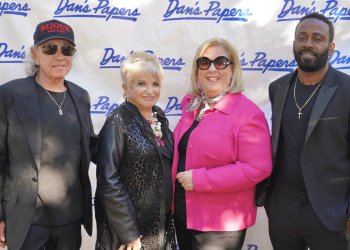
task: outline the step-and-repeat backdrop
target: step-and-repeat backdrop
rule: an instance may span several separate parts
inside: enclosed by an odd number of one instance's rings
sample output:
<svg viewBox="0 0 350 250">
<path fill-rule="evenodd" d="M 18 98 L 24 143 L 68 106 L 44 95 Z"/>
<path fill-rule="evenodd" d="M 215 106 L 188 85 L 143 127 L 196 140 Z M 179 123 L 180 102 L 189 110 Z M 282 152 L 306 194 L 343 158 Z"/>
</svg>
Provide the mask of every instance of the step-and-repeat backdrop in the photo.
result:
<svg viewBox="0 0 350 250">
<path fill-rule="evenodd" d="M 159 105 L 164 109 L 173 130 L 180 115 L 180 102 L 185 93 L 189 90 L 191 65 L 192 59 L 196 49 L 204 40 L 214 37 L 223 37 L 232 42 L 238 50 L 247 88 L 245 94 L 255 102 L 265 113 L 270 121 L 270 105 L 268 99 L 267 88 L 271 81 L 294 70 L 296 66 L 292 51 L 292 44 L 295 27 L 301 16 L 313 12 L 320 12 L 330 18 L 335 26 L 335 37 L 336 49 L 330 60 L 332 66 L 350 75 L 350 2 L 333 0 L 166 0 L 52 0 L 48 1 L 32 0 L 0 0 L 0 84 L 16 78 L 25 77 L 26 59 L 30 47 L 33 43 L 33 34 L 36 26 L 39 22 L 54 18 L 70 24 L 74 29 L 78 51 L 74 59 L 74 66 L 67 79 L 76 83 L 89 91 L 91 98 L 91 114 L 96 134 L 100 130 L 107 115 L 123 101 L 119 67 L 125 57 L 134 51 L 146 51 L 157 54 L 165 70 L 165 78 Z M 268 237 L 266 215 L 263 209 L 259 209 L 257 225 L 249 229 L 243 250 L 272 250 Z M 82 250 L 94 249 L 96 229 L 92 238 L 84 234 Z M 90 176 L 95 190 L 95 166 L 91 165 Z"/>
</svg>

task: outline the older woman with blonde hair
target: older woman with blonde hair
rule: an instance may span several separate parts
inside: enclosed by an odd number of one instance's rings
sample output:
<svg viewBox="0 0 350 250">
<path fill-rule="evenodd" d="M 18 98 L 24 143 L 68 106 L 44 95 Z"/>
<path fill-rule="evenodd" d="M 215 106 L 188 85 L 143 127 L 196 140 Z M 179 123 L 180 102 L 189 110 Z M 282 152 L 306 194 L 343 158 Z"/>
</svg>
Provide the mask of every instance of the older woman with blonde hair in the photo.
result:
<svg viewBox="0 0 350 250">
<path fill-rule="evenodd" d="M 146 250 L 165 249 L 171 249 L 174 245 L 174 232 L 171 228 L 170 216 L 172 187 L 171 178 L 171 165 L 173 153 L 173 147 L 172 134 L 168 127 L 168 122 L 162 110 L 155 105 L 159 98 L 163 79 L 163 69 L 156 56 L 145 52 L 135 52 L 126 58 L 121 67 L 122 86 L 126 100 L 109 115 L 99 135 L 99 145 L 97 165 L 97 188 L 95 201 L 97 228 L 97 236 L 96 249 L 126 249 L 138 250 L 142 248 Z"/>
<path fill-rule="evenodd" d="M 174 131 L 174 159 L 172 169 L 173 182 L 175 186 L 174 199 L 175 223 L 178 242 L 181 250 L 228 250 L 241 249 L 245 238 L 246 229 L 255 223 L 257 209 L 255 205 L 255 185 L 271 173 L 271 161 L 270 134 L 264 114 L 259 108 L 242 93 L 244 88 L 241 69 L 238 54 L 235 49 L 227 40 L 220 38 L 214 38 L 204 42 L 197 50 L 193 62 L 191 80 L 191 92 L 184 97 L 182 103 L 182 115 Z"/>
</svg>

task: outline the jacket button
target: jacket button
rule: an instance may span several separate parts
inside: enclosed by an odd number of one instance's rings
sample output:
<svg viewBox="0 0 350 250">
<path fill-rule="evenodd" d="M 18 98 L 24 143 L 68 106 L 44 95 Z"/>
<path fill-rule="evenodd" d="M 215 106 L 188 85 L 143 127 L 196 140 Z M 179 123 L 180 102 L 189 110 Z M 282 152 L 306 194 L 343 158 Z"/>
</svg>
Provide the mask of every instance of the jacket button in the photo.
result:
<svg viewBox="0 0 350 250">
<path fill-rule="evenodd" d="M 34 182 L 38 182 L 38 181 L 36 177 L 33 177 L 32 180 Z"/>
</svg>

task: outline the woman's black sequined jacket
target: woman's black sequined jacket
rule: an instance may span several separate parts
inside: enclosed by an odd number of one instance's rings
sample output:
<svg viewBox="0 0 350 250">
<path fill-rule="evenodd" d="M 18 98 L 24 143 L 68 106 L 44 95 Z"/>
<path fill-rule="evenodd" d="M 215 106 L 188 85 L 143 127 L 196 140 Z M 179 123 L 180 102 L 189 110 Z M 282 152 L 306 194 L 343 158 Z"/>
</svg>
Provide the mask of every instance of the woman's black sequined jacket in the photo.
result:
<svg viewBox="0 0 350 250">
<path fill-rule="evenodd" d="M 162 110 L 156 106 L 152 107 L 161 123 L 164 146 L 158 147 L 151 127 L 141 115 L 134 105 L 126 101 L 122 104 L 109 115 L 99 135 L 99 144 L 97 166 L 97 187 L 95 199 L 95 214 L 97 225 L 97 234 L 96 249 L 118 249 L 121 244 L 127 244 L 142 235 L 141 241 L 145 250 L 172 249 L 165 243 L 169 241 L 169 232 L 166 232 L 167 216 L 170 212 L 172 191 L 171 182 L 171 163 L 173 155 L 173 146 L 172 133 L 168 126 L 168 122 Z"/>
</svg>

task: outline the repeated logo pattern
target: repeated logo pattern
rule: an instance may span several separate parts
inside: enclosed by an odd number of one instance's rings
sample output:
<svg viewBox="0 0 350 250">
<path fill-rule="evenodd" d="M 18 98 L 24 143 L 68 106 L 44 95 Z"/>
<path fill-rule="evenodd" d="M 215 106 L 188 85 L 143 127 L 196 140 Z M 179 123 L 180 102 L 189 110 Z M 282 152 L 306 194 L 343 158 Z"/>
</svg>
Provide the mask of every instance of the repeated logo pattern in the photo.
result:
<svg viewBox="0 0 350 250">
<path fill-rule="evenodd" d="M 28 3 L 18 3 L 14 1 L 12 2 L 3 1 L 5 2 L 0 2 L 0 16 L 5 15 L 14 15 L 26 17 L 31 9 Z"/>
<path fill-rule="evenodd" d="M 316 1 L 312 1 L 310 5 L 308 5 L 304 1 L 300 1 L 304 5 L 297 4 L 295 0 L 284 0 L 284 4 L 278 16 L 277 22 L 286 21 L 292 21 L 299 20 L 303 16 L 314 12 L 318 12 L 326 16 L 335 23 L 340 20 L 350 20 L 350 8 L 342 6 L 339 6 L 339 1 L 335 0 L 318 1 L 324 5 L 318 8 L 316 6 Z"/>
<path fill-rule="evenodd" d="M 222 6 L 220 1 L 210 1 L 206 4 L 205 4 L 197 0 L 194 5 L 186 4 L 186 3 L 190 1 L 181 1 L 185 3 L 185 4 L 181 4 L 179 0 L 170 0 L 169 6 L 163 16 L 163 21 L 193 20 L 203 20 L 214 21 L 217 23 L 224 21 L 234 21 L 247 22 L 252 13 L 249 8 L 235 8 Z"/>
<path fill-rule="evenodd" d="M 91 1 L 85 0 L 84 3 L 79 3 L 83 1 L 81 1 L 61 0 L 57 8 L 54 12 L 54 18 L 67 18 L 65 17 L 73 18 L 98 18 L 105 19 L 107 22 L 111 19 L 117 19 L 122 20 L 131 21 L 135 22 L 141 14 L 137 8 L 132 9 L 121 6 L 112 6 L 112 1 L 106 0 Z"/>
</svg>

